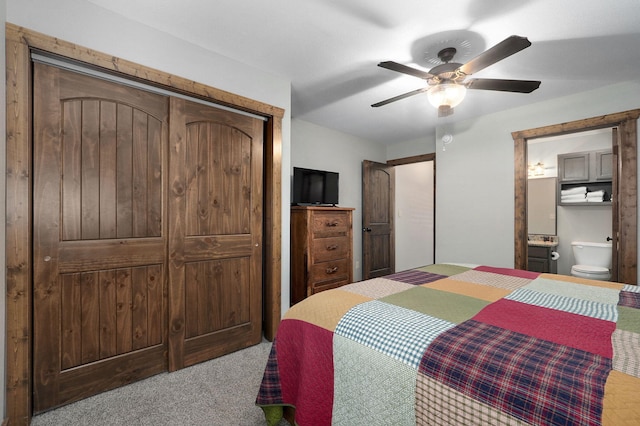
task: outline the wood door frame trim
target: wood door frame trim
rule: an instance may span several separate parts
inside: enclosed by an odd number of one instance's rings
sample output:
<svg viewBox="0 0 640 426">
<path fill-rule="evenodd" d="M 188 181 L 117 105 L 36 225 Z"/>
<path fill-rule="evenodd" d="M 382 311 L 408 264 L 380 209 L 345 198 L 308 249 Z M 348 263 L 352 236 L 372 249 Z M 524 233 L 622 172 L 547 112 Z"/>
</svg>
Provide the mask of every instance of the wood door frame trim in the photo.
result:
<svg viewBox="0 0 640 426">
<path fill-rule="evenodd" d="M 615 199 L 619 207 L 618 242 L 620 250 L 618 254 L 618 282 L 637 284 L 637 247 L 638 229 L 637 216 L 638 212 L 637 201 L 637 121 L 640 116 L 640 108 L 616 113 L 521 131 L 512 132 L 514 143 L 514 188 L 515 192 L 514 235 L 514 268 L 526 269 L 527 261 L 527 139 L 561 135 L 596 129 L 620 127 L 620 139 L 618 148 L 618 193 Z"/>
<path fill-rule="evenodd" d="M 31 200 L 32 182 L 31 165 L 31 93 L 31 81 L 30 52 L 34 49 L 78 61 L 106 72 L 160 87 L 168 90 L 263 116 L 267 118 L 264 150 L 265 186 L 264 223 L 264 270 L 263 327 L 265 337 L 270 340 L 274 338 L 281 316 L 281 208 L 282 129 L 283 109 L 140 65 L 48 36 L 7 22 L 5 26 L 6 48 L 6 257 L 6 424 L 29 424 L 31 417 L 32 368 L 31 283 Z"/>
</svg>

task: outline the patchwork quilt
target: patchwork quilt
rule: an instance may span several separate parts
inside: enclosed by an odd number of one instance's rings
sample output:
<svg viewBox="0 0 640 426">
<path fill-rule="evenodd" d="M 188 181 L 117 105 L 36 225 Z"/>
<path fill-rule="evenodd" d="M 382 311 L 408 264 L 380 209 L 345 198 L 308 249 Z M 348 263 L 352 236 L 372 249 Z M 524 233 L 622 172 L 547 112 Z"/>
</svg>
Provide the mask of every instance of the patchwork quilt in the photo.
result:
<svg viewBox="0 0 640 426">
<path fill-rule="evenodd" d="M 451 264 L 431 265 L 318 293 L 293 306 L 282 320 L 270 354 L 256 402 L 264 411 L 268 424 L 277 424 L 286 410 L 294 414 L 296 425 L 611 425 L 640 424 L 640 290 L 637 286 L 486 266 L 470 267 Z"/>
</svg>

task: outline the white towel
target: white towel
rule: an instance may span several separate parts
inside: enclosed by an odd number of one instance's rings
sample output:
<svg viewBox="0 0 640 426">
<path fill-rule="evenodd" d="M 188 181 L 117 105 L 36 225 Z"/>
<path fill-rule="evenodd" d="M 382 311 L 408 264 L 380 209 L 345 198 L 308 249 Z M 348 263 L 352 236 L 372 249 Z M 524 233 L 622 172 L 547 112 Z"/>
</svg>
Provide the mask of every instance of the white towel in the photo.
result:
<svg viewBox="0 0 640 426">
<path fill-rule="evenodd" d="M 587 197 L 589 197 L 594 196 L 592 197 L 604 196 L 605 192 L 604 190 L 599 190 L 597 191 L 587 192 Z"/>
<path fill-rule="evenodd" d="M 577 187 L 569 189 L 565 189 L 561 190 L 561 195 L 566 195 L 583 194 L 587 192 L 587 187 L 585 186 L 581 186 L 583 187 Z"/>
<path fill-rule="evenodd" d="M 561 201 L 571 201 L 569 200 L 576 201 L 584 201 L 586 197 L 585 198 L 585 194 L 577 194 L 573 195 L 561 195 Z"/>
<path fill-rule="evenodd" d="M 563 199 L 565 198 L 561 199 L 561 203 L 576 203 L 587 202 L 586 198 L 576 199 Z"/>
<path fill-rule="evenodd" d="M 604 202 L 603 196 L 599 198 L 587 198 L 586 201 L 591 203 L 594 202 Z"/>
</svg>

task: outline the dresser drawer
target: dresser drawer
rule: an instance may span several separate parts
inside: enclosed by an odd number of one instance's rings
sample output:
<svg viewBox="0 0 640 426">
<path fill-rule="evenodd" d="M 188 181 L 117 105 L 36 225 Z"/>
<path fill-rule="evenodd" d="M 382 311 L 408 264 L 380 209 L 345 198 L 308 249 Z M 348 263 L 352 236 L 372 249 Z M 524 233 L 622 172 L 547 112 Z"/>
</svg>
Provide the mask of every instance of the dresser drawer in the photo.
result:
<svg viewBox="0 0 640 426">
<path fill-rule="evenodd" d="M 348 280 L 342 280 L 338 281 L 330 281 L 321 283 L 314 286 L 311 290 L 311 294 L 314 294 L 323 291 L 331 289 L 337 288 L 350 283 Z"/>
<path fill-rule="evenodd" d="M 339 259 L 341 260 L 330 261 L 321 263 L 317 263 L 311 266 L 309 279 L 311 283 L 316 283 L 326 281 L 348 280 L 350 275 L 349 272 L 351 265 L 348 259 Z"/>
<path fill-rule="evenodd" d="M 322 211 L 313 213 L 313 218 L 311 226 L 311 230 L 314 236 L 315 237 L 325 235 L 338 235 L 347 233 L 350 229 L 350 217 L 348 213 L 344 211 L 338 211 L 334 212 L 328 211 Z"/>
<path fill-rule="evenodd" d="M 348 254 L 350 246 L 349 240 L 347 236 L 339 237 L 317 238 L 312 240 L 313 263 L 316 263 L 346 258 Z"/>
</svg>

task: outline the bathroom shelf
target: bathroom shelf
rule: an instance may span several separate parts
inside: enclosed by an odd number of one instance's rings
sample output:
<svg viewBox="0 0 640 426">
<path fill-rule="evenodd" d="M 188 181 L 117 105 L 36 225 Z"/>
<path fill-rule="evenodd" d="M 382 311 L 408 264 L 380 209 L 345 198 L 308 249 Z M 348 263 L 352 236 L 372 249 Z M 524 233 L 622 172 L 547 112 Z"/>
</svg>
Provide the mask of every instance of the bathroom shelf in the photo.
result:
<svg viewBox="0 0 640 426">
<path fill-rule="evenodd" d="M 558 155 L 558 180 L 557 203 L 560 206 L 611 206 L 612 189 L 613 159 L 611 150 L 601 150 L 597 151 L 591 151 Z M 583 186 L 587 188 L 587 192 L 604 191 L 605 195 L 603 202 L 562 202 L 562 190 L 566 190 Z"/>
</svg>

